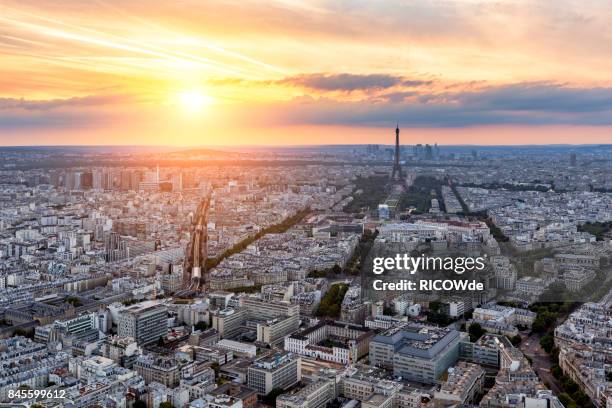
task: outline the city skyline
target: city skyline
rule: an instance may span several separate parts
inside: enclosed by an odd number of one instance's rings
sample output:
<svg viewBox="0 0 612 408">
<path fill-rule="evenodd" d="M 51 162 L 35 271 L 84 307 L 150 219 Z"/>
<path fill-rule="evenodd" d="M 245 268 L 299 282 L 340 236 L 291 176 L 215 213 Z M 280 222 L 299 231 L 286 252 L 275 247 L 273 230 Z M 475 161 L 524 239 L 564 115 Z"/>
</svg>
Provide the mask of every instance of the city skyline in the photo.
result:
<svg viewBox="0 0 612 408">
<path fill-rule="evenodd" d="M 612 145 L 552 146 L 454 146 L 427 144 L 404 145 L 404 128 L 387 129 L 388 144 L 260 148 L 94 147 L 0 147 L 0 384 L 0 402 L 34 407 L 175 408 L 348 408 L 352 407 L 449 408 L 454 406 L 492 408 L 604 408 L 612 405 L 612 345 Z"/>
<path fill-rule="evenodd" d="M 612 408 L 612 76 L 612 3 L 601 0 L 199 0 L 0 0 L 0 405 L 55 408 Z"/>
<path fill-rule="evenodd" d="M 399 122 L 405 144 L 425 143 L 447 145 L 599 144 L 611 141 L 612 84 L 606 70 L 610 60 L 607 51 L 612 35 L 608 24 L 612 11 L 605 3 L 567 1 L 563 3 L 455 1 L 441 2 L 360 2 L 277 0 L 262 6 L 258 1 L 192 1 L 152 6 L 139 1 L 122 2 L 98 1 L 85 4 L 72 1 L 51 5 L 36 0 L 21 2 L 9 0 L 0 2 L 0 145 L 106 145 L 241 146 L 390 143 L 393 126 Z"/>
</svg>

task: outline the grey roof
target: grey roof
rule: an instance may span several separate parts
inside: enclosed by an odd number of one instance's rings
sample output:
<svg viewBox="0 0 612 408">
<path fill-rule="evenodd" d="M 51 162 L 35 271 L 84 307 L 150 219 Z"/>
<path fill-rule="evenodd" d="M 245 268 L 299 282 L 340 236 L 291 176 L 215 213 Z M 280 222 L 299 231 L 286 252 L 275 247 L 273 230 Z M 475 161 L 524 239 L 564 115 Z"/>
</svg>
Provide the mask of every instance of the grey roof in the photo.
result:
<svg viewBox="0 0 612 408">
<path fill-rule="evenodd" d="M 427 359 L 435 358 L 439 353 L 455 340 L 459 338 L 460 334 L 457 330 L 446 328 L 441 328 L 430 326 L 409 325 L 411 324 L 395 328 L 374 337 L 372 341 L 385 344 L 392 345 L 395 353 Z"/>
</svg>

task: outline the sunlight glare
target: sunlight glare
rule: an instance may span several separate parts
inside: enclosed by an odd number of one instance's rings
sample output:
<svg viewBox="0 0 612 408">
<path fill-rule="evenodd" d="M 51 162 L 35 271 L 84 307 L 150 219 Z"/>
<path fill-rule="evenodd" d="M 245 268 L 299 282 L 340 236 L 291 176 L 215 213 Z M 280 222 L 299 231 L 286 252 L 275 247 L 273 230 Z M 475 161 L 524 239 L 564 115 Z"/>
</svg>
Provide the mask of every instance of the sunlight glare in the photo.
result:
<svg viewBox="0 0 612 408">
<path fill-rule="evenodd" d="M 213 98 L 209 96 L 204 94 L 198 90 L 188 90 L 180 93 L 179 98 L 181 105 L 187 110 L 191 112 L 197 112 L 210 105 L 213 103 Z"/>
</svg>

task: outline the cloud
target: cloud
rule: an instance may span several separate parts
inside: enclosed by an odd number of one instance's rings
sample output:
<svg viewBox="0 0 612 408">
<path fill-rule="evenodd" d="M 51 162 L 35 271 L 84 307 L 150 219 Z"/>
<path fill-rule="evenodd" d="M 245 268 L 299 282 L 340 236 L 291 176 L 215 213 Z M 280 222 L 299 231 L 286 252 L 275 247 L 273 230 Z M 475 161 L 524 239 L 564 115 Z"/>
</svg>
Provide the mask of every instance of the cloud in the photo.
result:
<svg viewBox="0 0 612 408">
<path fill-rule="evenodd" d="M 5 129 L 17 130 L 22 129 L 41 129 L 66 128 L 103 125 L 113 122 L 119 116 L 118 107 L 136 99 L 127 95 L 92 95 L 92 96 L 38 100 L 31 100 L 20 98 L 0 98 L 0 130 Z"/>
<path fill-rule="evenodd" d="M 279 118 L 286 124 L 319 125 L 387 126 L 397 121 L 404 126 L 434 128 L 454 128 L 489 125 L 612 125 L 612 88 L 575 88 L 563 84 L 543 83 L 519 83 L 451 93 L 432 94 L 425 92 L 420 93 L 402 92 L 391 93 L 371 99 L 365 99 L 357 102 L 339 101 L 326 97 L 297 99 L 285 104 L 278 104 L 272 108 L 275 120 Z M 257 115 L 264 118 L 267 107 Z"/>
<path fill-rule="evenodd" d="M 318 73 L 312 74 L 303 74 L 285 78 L 276 83 L 308 88 L 313 90 L 324 91 L 347 91 L 383 89 L 390 88 L 397 86 L 410 87 L 416 87 L 431 84 L 433 81 L 407 79 L 401 76 L 385 74 L 365 74 L 365 75 L 345 73 L 332 74 Z"/>
<path fill-rule="evenodd" d="M 612 109 L 612 88 L 575 88 L 549 83 L 527 83 L 525 84 L 515 84 L 489 88 L 479 92 L 472 92 L 459 94 L 457 99 L 460 104 L 473 107 L 509 111 L 527 111 L 572 113 L 606 111 Z"/>
<path fill-rule="evenodd" d="M 235 104 L 215 119 L 248 126 L 270 125 L 327 125 L 383 127 L 399 122 L 401 126 L 429 128 L 463 128 L 488 125 L 511 125 L 534 126 L 544 125 L 589 126 L 612 126 L 612 87 L 577 87 L 562 83 L 537 82 L 487 86 L 482 84 L 477 88 L 440 88 L 425 86 L 410 87 L 402 85 L 408 80 L 400 76 L 329 74 L 322 83 L 319 76 L 314 82 L 320 88 L 347 91 L 376 89 L 381 91 L 360 93 L 357 100 L 348 100 L 342 95 L 311 92 L 288 101 Z M 134 97 L 127 95 L 95 95 L 86 97 L 44 100 L 29 100 L 9 98 L 0 99 L 0 129 L 50 129 L 84 127 L 104 127 L 110 125 L 135 123 L 154 111 L 144 111 L 145 107 Z M 165 120 L 170 120 L 156 110 L 155 117 Z"/>
<path fill-rule="evenodd" d="M 96 96 L 76 97 L 60 99 L 36 100 L 29 100 L 21 98 L 0 98 L 0 111 L 7 110 L 47 111 L 68 107 L 78 107 L 95 106 L 115 104 L 121 102 L 125 102 L 132 98 L 121 95 L 111 95 L 109 96 Z"/>
</svg>

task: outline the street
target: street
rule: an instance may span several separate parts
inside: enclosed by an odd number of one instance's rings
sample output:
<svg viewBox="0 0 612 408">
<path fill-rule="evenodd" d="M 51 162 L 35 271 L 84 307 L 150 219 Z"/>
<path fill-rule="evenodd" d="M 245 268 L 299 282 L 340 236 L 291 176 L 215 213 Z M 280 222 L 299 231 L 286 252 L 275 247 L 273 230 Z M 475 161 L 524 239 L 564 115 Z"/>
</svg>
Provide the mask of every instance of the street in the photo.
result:
<svg viewBox="0 0 612 408">
<path fill-rule="evenodd" d="M 544 351 L 540 345 L 540 340 L 541 336 L 538 334 L 533 334 L 521 333 L 523 340 L 519 348 L 525 355 L 531 359 L 531 363 L 533 368 L 543 382 L 547 384 L 552 391 L 556 395 L 563 392 L 557 379 L 552 374 L 550 370 L 552 365 L 548 354 Z"/>
</svg>

